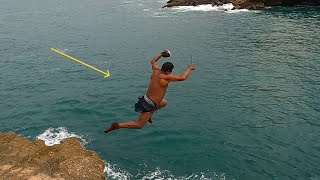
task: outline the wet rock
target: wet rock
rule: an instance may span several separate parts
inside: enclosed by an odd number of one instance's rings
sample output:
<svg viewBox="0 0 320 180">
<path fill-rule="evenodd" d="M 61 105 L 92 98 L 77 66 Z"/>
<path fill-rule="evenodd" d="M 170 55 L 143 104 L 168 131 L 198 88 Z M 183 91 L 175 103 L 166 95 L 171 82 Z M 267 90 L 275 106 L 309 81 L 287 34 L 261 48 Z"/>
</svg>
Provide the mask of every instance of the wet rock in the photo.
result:
<svg viewBox="0 0 320 180">
<path fill-rule="evenodd" d="M 229 0 L 213 0 L 212 5 L 215 6 L 222 6 L 224 4 L 230 3 Z"/>
<path fill-rule="evenodd" d="M 45 180 L 83 179 L 88 179 L 92 180 L 105 179 L 104 170 L 104 163 L 94 151 L 85 150 L 79 139 L 74 137 L 65 139 L 59 144 L 51 146 L 46 146 L 42 140 L 31 141 L 14 133 L 0 133 L 0 175 L 1 179 L 12 180 L 18 179 L 39 180 L 47 179 Z"/>
<path fill-rule="evenodd" d="M 238 5 L 241 9 L 257 10 L 265 8 L 265 4 L 262 2 L 245 2 Z"/>
</svg>

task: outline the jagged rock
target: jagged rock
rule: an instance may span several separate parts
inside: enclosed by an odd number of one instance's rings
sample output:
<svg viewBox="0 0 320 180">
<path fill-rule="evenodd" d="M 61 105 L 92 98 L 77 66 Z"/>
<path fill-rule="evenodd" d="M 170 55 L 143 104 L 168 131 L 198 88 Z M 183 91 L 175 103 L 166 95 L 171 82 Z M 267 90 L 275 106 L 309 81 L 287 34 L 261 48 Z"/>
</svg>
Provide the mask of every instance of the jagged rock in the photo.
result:
<svg viewBox="0 0 320 180">
<path fill-rule="evenodd" d="M 213 0 L 212 5 L 215 6 L 215 5 L 218 6 L 222 6 L 224 4 L 229 3 L 229 0 Z"/>
<path fill-rule="evenodd" d="M 265 4 L 262 2 L 245 2 L 241 4 L 239 4 L 239 7 L 243 9 L 256 10 L 265 8 Z"/>
<path fill-rule="evenodd" d="M 81 144 L 78 138 L 73 137 L 65 139 L 59 144 L 51 146 L 46 146 L 42 140 L 31 141 L 26 138 L 19 136 L 15 133 L 0 133 L 0 179 L 13 180 L 17 179 L 22 180 L 26 179 L 31 180 L 64 180 L 75 179 L 79 180 L 84 179 L 100 180 L 105 179 L 104 172 L 104 163 L 94 151 L 85 150 L 85 149 Z"/>
</svg>

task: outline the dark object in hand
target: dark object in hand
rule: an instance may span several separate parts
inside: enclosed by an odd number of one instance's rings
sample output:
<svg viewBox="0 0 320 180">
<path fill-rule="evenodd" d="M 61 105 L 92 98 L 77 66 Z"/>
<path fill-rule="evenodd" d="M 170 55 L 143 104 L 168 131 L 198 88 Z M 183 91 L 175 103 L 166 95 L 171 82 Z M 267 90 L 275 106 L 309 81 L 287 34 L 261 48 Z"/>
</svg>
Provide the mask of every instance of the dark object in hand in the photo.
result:
<svg viewBox="0 0 320 180">
<path fill-rule="evenodd" d="M 163 50 L 165 51 L 161 52 L 161 56 L 164 57 L 170 57 L 171 55 L 170 51 L 168 50 Z"/>
</svg>

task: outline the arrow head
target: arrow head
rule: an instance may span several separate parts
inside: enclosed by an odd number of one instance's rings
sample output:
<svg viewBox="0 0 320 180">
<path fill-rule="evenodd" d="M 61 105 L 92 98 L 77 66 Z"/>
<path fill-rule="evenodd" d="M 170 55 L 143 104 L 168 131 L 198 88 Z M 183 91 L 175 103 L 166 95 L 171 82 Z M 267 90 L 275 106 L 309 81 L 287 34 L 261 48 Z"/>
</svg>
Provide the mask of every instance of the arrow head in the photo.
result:
<svg viewBox="0 0 320 180">
<path fill-rule="evenodd" d="M 110 76 L 111 75 L 109 71 L 107 70 L 105 75 L 104 78 L 106 78 Z"/>
</svg>

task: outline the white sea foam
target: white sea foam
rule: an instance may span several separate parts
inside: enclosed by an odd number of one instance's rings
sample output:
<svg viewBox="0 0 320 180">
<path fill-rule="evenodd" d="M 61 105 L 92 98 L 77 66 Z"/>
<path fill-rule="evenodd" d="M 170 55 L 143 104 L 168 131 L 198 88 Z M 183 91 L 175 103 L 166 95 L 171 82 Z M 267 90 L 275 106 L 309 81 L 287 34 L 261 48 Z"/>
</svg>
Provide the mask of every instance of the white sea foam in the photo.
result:
<svg viewBox="0 0 320 180">
<path fill-rule="evenodd" d="M 113 179 L 122 180 L 126 180 L 130 179 L 131 174 L 127 172 L 116 166 L 118 165 L 115 164 L 113 165 L 109 163 L 106 163 L 104 171 L 107 176 L 107 179 Z"/>
<path fill-rule="evenodd" d="M 234 13 L 245 12 L 249 12 L 249 10 L 247 9 L 234 9 L 236 10 L 230 10 L 225 12 L 228 13 Z M 255 12 L 257 11 L 252 11 L 251 9 L 251 12 Z"/>
<path fill-rule="evenodd" d="M 176 10 L 181 12 L 192 11 L 226 11 L 230 10 L 235 6 L 231 3 L 227 3 L 229 4 L 224 4 L 221 6 L 213 6 L 210 4 L 205 5 L 191 6 L 182 6 L 172 7 L 173 10 Z"/>
<path fill-rule="evenodd" d="M 172 7 L 171 9 L 175 11 L 182 12 L 197 11 L 201 11 L 205 12 L 210 11 L 224 11 L 230 13 L 246 12 L 250 11 L 246 9 L 235 10 L 231 10 L 235 7 L 234 6 L 232 3 L 227 3 L 229 4 L 224 4 L 221 6 L 213 6 L 210 4 L 205 5 L 191 6 L 182 6 Z"/>
<path fill-rule="evenodd" d="M 55 144 L 60 144 L 60 142 L 64 139 L 71 137 L 76 137 L 80 139 L 82 144 L 85 144 L 89 143 L 81 136 L 77 135 L 76 134 L 72 132 L 68 132 L 67 128 L 63 127 L 59 127 L 57 128 L 50 128 L 44 131 L 46 132 L 43 133 L 38 135 L 36 138 L 44 141 L 47 146 L 51 146 Z"/>
<path fill-rule="evenodd" d="M 218 175 L 215 173 L 213 173 L 209 178 L 205 173 L 201 172 L 193 173 L 191 175 L 181 176 L 176 176 L 172 174 L 169 170 L 161 170 L 158 168 L 148 173 L 141 178 L 143 180 L 162 180 L 166 179 L 171 180 L 225 180 L 226 178 L 224 174 Z"/>
<path fill-rule="evenodd" d="M 201 172 L 193 173 L 191 175 L 181 176 L 176 176 L 172 174 L 169 170 L 161 170 L 160 168 L 156 168 L 155 170 L 142 173 L 143 172 L 139 172 L 137 175 L 133 175 L 126 171 L 120 168 L 119 166 L 110 164 L 111 163 L 106 163 L 105 169 L 104 171 L 107 176 L 107 179 L 127 180 L 131 179 L 132 176 L 134 178 L 132 179 L 153 180 L 212 180 L 210 179 L 217 180 L 226 180 L 226 178 L 225 174 L 223 174 L 219 175 L 215 173 L 211 173 L 211 175 L 209 178 L 205 173 Z"/>
</svg>

